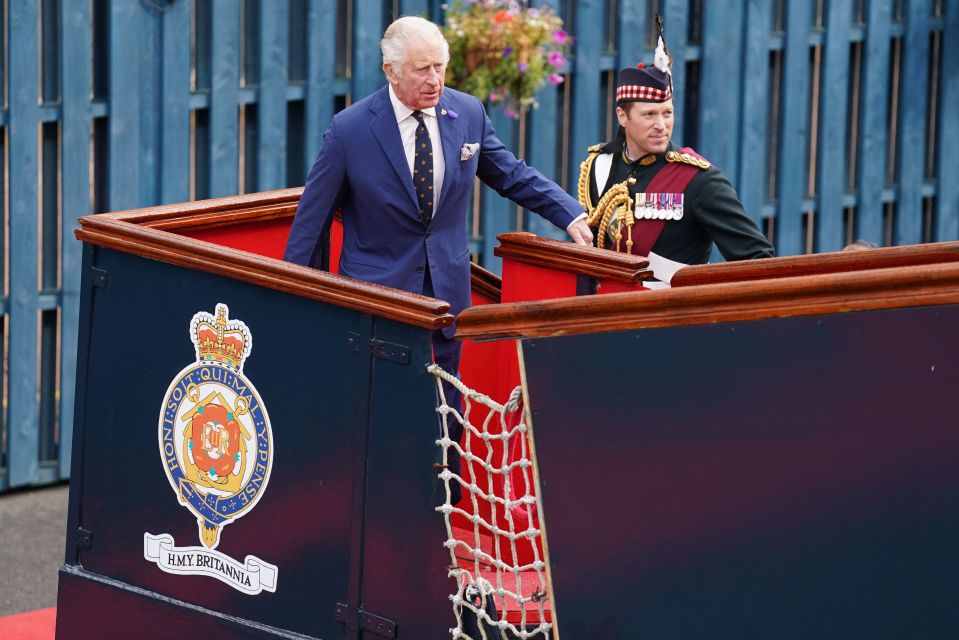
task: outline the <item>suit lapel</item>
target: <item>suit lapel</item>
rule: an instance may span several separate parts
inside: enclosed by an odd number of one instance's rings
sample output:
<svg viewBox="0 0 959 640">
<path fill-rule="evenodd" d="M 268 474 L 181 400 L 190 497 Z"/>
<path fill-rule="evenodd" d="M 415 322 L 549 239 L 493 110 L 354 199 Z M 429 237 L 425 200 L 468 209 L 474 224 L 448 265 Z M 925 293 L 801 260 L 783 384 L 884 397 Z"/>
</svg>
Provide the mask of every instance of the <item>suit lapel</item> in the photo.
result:
<svg viewBox="0 0 959 640">
<path fill-rule="evenodd" d="M 370 110 L 373 114 L 370 126 L 372 131 L 382 148 L 384 153 L 395 171 L 399 180 L 405 187 L 415 211 L 418 211 L 419 207 L 406 157 L 392 105 L 389 99 L 388 88 L 384 87 L 378 93 L 370 105 Z"/>
<path fill-rule="evenodd" d="M 455 183 L 461 170 L 460 149 L 463 143 L 463 133 L 458 123 L 458 119 L 450 117 L 449 113 L 451 108 L 445 96 L 436 107 L 437 117 L 444 156 L 444 178 L 441 190 L 440 200 L 436 210 L 436 215 L 439 215 L 452 187 Z"/>
</svg>

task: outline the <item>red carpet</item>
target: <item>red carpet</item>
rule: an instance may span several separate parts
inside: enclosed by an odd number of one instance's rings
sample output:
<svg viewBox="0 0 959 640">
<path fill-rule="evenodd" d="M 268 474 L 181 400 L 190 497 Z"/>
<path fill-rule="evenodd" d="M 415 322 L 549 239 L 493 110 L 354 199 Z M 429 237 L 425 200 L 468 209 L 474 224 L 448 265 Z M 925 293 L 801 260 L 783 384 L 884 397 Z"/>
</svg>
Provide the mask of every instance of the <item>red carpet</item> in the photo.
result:
<svg viewBox="0 0 959 640">
<path fill-rule="evenodd" d="M 55 633 L 56 607 L 17 614 L 5 617 L 0 617 L 0 637 L 4 640 L 53 640 Z"/>
</svg>

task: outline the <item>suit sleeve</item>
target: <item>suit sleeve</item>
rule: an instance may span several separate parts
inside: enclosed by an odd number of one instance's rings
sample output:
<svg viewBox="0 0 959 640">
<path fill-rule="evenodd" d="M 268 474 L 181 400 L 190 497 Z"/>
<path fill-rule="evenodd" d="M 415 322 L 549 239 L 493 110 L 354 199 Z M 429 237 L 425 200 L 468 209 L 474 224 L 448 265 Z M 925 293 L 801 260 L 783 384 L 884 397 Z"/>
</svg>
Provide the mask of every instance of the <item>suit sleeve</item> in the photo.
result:
<svg viewBox="0 0 959 640">
<path fill-rule="evenodd" d="M 774 256 L 774 248 L 755 223 L 746 213 L 732 185 L 724 175 L 717 170 L 709 170 L 702 177 L 703 184 L 696 196 L 697 201 L 694 211 L 698 221 L 715 244 L 726 260 L 730 261 L 770 257 Z"/>
<path fill-rule="evenodd" d="M 583 212 L 582 206 L 555 183 L 544 176 L 538 171 L 515 157 L 498 138 L 484 109 L 482 113 L 484 124 L 480 154 L 476 175 L 487 185 L 494 189 L 502 196 L 538 214 L 559 228 L 565 230 L 567 226 Z"/>
<path fill-rule="evenodd" d="M 321 250 L 320 242 L 329 228 L 333 215 L 343 200 L 348 187 L 346 176 L 346 162 L 342 145 L 336 132 L 334 121 L 324 134 L 323 146 L 312 167 L 298 205 L 285 250 L 284 260 L 301 265 L 312 266 L 316 254 Z"/>
</svg>

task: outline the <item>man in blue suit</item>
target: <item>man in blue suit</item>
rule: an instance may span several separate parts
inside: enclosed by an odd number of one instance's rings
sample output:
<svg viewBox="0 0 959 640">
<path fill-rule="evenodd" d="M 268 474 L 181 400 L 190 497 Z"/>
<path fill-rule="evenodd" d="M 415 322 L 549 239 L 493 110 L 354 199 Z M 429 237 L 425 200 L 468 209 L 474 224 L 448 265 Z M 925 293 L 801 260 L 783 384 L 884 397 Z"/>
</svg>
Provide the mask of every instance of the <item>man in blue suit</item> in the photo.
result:
<svg viewBox="0 0 959 640">
<path fill-rule="evenodd" d="M 562 189 L 509 152 L 495 134 L 480 100 L 443 86 L 449 55 L 448 44 L 436 25 L 419 17 L 402 17 L 388 26 L 381 43 L 387 85 L 336 115 L 324 135 L 324 143 L 307 180 L 289 236 L 284 259 L 301 265 L 312 265 L 336 209 L 342 209 L 344 237 L 339 269 L 342 275 L 446 300 L 455 315 L 470 305 L 470 267 L 466 214 L 476 176 L 502 195 L 539 214 L 568 233 L 577 244 L 592 244 L 592 234 L 583 218 L 583 207 Z M 447 328 L 432 335 L 436 363 L 455 375 L 459 361 L 459 345 L 453 340 L 454 328 Z"/>
</svg>

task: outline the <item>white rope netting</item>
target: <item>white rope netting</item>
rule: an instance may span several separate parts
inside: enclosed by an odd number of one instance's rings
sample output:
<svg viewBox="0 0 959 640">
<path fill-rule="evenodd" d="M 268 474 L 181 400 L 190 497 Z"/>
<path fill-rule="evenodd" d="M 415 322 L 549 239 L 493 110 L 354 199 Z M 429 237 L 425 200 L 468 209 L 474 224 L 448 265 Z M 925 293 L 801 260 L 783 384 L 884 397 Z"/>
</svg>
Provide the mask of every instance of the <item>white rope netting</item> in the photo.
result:
<svg viewBox="0 0 959 640">
<path fill-rule="evenodd" d="M 450 630 L 452 640 L 549 639 L 551 633 L 550 608 L 532 465 L 523 413 L 520 387 L 515 388 L 506 403 L 500 404 L 483 394 L 467 387 L 457 378 L 433 363 L 427 369 L 437 380 L 442 437 L 435 442 L 442 450 L 441 478 L 445 488 L 445 503 L 436 508 L 444 517 L 451 561 L 449 574 L 457 583 L 457 591 L 450 596 L 457 625 Z M 459 390 L 463 397 L 463 409 L 447 404 L 443 381 Z M 454 441 L 450 436 L 458 424 L 464 429 L 461 442 Z M 461 487 L 462 498 L 454 505 L 451 500 L 456 483 Z M 450 462 L 460 456 L 460 474 L 452 472 Z"/>
</svg>

